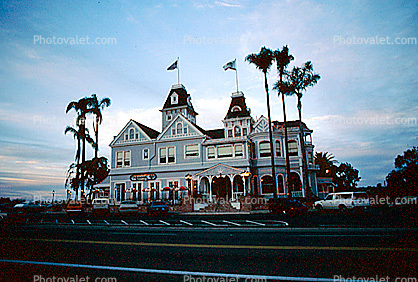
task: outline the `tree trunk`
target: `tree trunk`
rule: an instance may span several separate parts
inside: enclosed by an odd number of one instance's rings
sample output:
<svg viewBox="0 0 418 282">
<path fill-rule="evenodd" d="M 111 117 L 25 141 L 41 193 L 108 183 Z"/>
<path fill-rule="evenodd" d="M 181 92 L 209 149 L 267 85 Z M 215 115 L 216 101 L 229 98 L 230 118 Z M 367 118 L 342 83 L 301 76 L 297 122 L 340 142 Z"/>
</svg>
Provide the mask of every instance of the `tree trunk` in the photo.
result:
<svg viewBox="0 0 418 282">
<path fill-rule="evenodd" d="M 81 193 L 85 192 L 84 191 L 84 183 L 85 171 L 84 164 L 85 166 L 86 148 L 86 141 L 85 117 L 82 117 L 82 121 L 80 129 L 81 129 L 82 143 L 82 153 L 81 172 L 81 180 L 80 178 L 81 184 Z"/>
<path fill-rule="evenodd" d="M 96 125 L 94 129 L 95 131 L 96 142 L 95 151 L 95 157 L 97 160 L 98 156 L 98 131 L 99 123 L 99 119 L 100 118 L 96 117 Z"/>
<path fill-rule="evenodd" d="M 78 191 L 80 183 L 80 155 L 81 145 L 80 134 L 77 134 L 77 140 L 78 152 L 77 159 L 76 176 L 76 182 L 77 186 L 75 186 L 75 200 L 79 199 L 78 198 Z M 80 128 L 77 129 L 80 130 Z"/>
<path fill-rule="evenodd" d="M 306 151 L 304 139 L 304 135 L 302 126 L 302 122 L 301 118 L 302 114 L 301 110 L 302 106 L 301 99 L 302 98 L 298 97 L 298 109 L 299 119 L 298 123 L 299 131 L 299 137 L 301 145 L 302 157 L 302 165 L 304 184 L 307 199 L 310 200 L 312 193 L 309 183 L 308 174 L 308 169 L 306 155 Z"/>
<path fill-rule="evenodd" d="M 277 199 L 277 192 L 275 172 L 275 162 L 274 160 L 275 156 L 273 148 L 272 132 L 271 121 L 270 107 L 269 96 L 269 92 L 267 78 L 267 73 L 264 73 L 265 86 L 267 103 L 268 118 L 269 132 L 270 149 L 271 153 L 271 167 L 273 183 L 273 198 Z"/>
<path fill-rule="evenodd" d="M 285 148 L 286 168 L 286 189 L 288 196 L 288 197 L 292 197 L 290 189 L 290 185 L 289 181 L 290 177 L 290 162 L 288 150 L 288 140 L 287 123 L 286 110 L 284 94 L 279 92 L 282 96 L 283 113 L 284 121 L 285 142 Z M 282 80 L 283 70 L 281 70 L 280 73 L 280 82 L 282 85 Z"/>
</svg>

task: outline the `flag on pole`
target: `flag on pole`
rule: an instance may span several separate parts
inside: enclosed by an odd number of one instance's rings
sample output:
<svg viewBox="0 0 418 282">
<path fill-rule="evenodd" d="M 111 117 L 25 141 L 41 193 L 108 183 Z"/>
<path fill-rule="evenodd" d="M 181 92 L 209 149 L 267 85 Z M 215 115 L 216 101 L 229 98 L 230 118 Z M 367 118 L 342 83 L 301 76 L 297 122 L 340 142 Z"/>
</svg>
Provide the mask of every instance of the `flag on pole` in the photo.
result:
<svg viewBox="0 0 418 282">
<path fill-rule="evenodd" d="M 229 70 L 227 69 L 231 69 L 236 71 L 236 59 L 234 59 L 234 60 L 227 63 L 223 66 L 224 71 Z"/>
<path fill-rule="evenodd" d="M 167 71 L 174 70 L 178 68 L 178 64 L 177 66 L 178 62 L 178 60 L 175 61 L 175 62 L 170 65 L 167 69 Z"/>
</svg>

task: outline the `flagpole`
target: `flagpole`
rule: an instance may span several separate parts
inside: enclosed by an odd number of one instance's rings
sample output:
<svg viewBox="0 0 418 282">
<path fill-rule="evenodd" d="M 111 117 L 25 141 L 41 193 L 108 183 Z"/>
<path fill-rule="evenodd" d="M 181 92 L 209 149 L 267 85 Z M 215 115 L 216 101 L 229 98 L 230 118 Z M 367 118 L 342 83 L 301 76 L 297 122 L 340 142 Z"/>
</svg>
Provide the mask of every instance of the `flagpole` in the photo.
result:
<svg viewBox="0 0 418 282">
<path fill-rule="evenodd" d="M 237 93 L 239 92 L 238 83 L 238 78 L 237 69 L 236 58 L 235 60 L 235 67 L 236 75 L 236 79 Z"/>
<path fill-rule="evenodd" d="M 179 56 L 177 59 L 177 63 L 178 77 L 178 84 L 180 84 L 179 80 L 180 81 L 179 65 Z"/>
</svg>

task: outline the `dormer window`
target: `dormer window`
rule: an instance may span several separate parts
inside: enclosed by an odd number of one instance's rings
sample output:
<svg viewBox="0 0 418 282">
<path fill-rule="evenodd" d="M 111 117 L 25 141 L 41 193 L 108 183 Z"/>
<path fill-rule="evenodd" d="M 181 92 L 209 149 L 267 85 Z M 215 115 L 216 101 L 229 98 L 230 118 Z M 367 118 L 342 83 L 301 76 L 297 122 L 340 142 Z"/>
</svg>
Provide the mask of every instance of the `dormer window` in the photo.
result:
<svg viewBox="0 0 418 282">
<path fill-rule="evenodd" d="M 129 132 L 129 139 L 132 139 L 130 140 L 134 139 L 135 133 L 134 129 L 130 129 Z"/>
<path fill-rule="evenodd" d="M 171 95 L 171 104 L 177 104 L 178 102 L 178 94 L 174 93 Z"/>
<path fill-rule="evenodd" d="M 241 111 L 241 108 L 238 106 L 234 106 L 231 110 L 231 112 L 237 112 Z"/>
</svg>

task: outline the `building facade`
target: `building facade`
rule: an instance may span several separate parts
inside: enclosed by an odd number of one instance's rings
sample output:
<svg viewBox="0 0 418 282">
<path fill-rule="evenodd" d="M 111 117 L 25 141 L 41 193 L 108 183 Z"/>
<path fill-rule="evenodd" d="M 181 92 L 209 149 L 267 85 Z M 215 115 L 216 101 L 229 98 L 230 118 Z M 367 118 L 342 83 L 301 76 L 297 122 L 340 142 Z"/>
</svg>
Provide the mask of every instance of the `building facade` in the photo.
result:
<svg viewBox="0 0 418 282">
<path fill-rule="evenodd" d="M 270 154 L 274 154 L 275 164 L 276 189 L 278 197 L 306 197 L 308 186 L 316 194 L 316 167 L 313 162 L 313 154 L 314 148 L 311 138 L 312 131 L 302 123 L 308 166 L 309 186 L 304 181 L 298 122 L 288 122 L 288 142 L 291 171 L 289 176 L 290 186 L 286 188 L 286 178 L 283 122 L 272 122 L 273 134 L 274 152 L 270 152 L 268 128 L 268 120 L 263 116 L 254 121 L 242 92 L 232 93 L 230 106 L 223 122 L 223 129 L 205 130 L 197 125 L 197 113 L 193 107 L 190 96 L 184 85 L 173 85 L 162 108 L 162 127 L 161 132 L 133 120 L 129 121 L 111 143 L 111 170 L 109 176 L 109 197 L 119 202 L 126 199 L 133 199 L 142 204 L 154 199 L 174 199 L 188 194 L 211 201 L 216 198 L 227 198 L 233 202 L 241 196 L 257 195 L 267 198 L 273 197 L 273 186 Z"/>
</svg>

